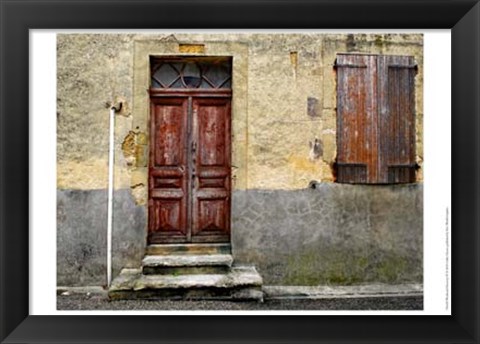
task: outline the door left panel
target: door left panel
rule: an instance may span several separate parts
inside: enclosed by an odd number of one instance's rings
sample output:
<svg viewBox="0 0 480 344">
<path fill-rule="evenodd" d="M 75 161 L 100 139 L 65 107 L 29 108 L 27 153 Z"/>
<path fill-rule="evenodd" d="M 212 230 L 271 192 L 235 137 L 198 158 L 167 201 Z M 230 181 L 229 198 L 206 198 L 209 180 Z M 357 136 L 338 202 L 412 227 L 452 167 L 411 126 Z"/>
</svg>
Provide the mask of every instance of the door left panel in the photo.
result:
<svg viewBox="0 0 480 344">
<path fill-rule="evenodd" d="M 187 156 L 188 98 L 151 98 L 150 148 L 149 179 L 149 227 L 148 240 L 149 244 L 175 242 L 186 242 L 188 235 L 188 214 L 187 210 L 188 194 L 188 161 Z"/>
</svg>

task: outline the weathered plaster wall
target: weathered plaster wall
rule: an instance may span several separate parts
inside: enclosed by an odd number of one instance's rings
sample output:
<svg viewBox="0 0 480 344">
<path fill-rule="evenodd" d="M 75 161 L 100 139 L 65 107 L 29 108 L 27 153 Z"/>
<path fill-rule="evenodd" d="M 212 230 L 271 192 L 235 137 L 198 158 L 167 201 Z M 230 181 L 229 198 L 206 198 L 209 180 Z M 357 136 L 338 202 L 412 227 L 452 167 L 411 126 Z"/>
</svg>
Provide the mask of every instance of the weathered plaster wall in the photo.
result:
<svg viewBox="0 0 480 344">
<path fill-rule="evenodd" d="M 115 155 L 116 159 L 115 178 L 115 188 L 130 187 L 130 177 L 126 168 L 126 162 L 121 150 L 121 143 L 132 127 L 132 115 L 129 109 L 132 103 L 132 74 L 131 61 L 133 44 L 131 35 L 58 35 L 57 44 L 57 188 L 62 189 L 105 189 L 108 183 L 108 144 L 109 112 L 107 102 L 122 100 L 126 105 L 116 120 L 115 135 Z"/>
<path fill-rule="evenodd" d="M 135 49 L 159 55 L 181 55 L 179 42 L 204 44 L 204 54 L 234 56 L 234 131 L 234 151 L 236 171 L 235 188 L 296 189 L 306 187 L 311 180 L 333 181 L 331 166 L 336 156 L 336 77 L 333 67 L 336 52 L 368 52 L 372 53 L 414 55 L 419 67 L 416 83 L 417 145 L 417 162 L 423 167 L 423 36 L 414 34 L 399 35 L 387 34 L 326 35 L 314 34 L 260 34 L 202 35 L 182 34 L 174 36 L 144 35 L 58 35 L 58 188 L 103 189 L 107 183 L 108 117 L 107 102 L 123 99 L 126 105 L 116 123 L 116 187 L 121 188 L 145 183 L 145 170 L 148 147 L 147 121 L 148 112 L 147 95 L 148 79 L 137 78 L 139 69 L 148 74 L 148 59 L 145 55 L 141 63 L 135 55 Z M 420 182 L 423 178 L 421 167 L 417 177 Z M 136 197 L 141 204 L 145 197 Z M 311 149 L 317 139 L 316 150 Z"/>
<path fill-rule="evenodd" d="M 114 268 L 138 265 L 145 245 L 147 188 L 148 124 L 148 57 L 145 52 L 160 55 L 200 54 L 233 56 L 233 181 L 232 218 L 233 244 L 237 261 L 257 263 L 267 283 L 352 283 L 364 280 L 381 281 L 419 280 L 421 276 L 422 208 L 422 186 L 399 186 L 394 188 L 354 186 L 334 184 L 331 166 L 335 158 L 336 105 L 334 61 L 336 52 L 361 52 L 414 55 L 420 69 L 416 79 L 417 145 L 417 162 L 423 165 L 423 37 L 415 34 L 401 35 L 324 35 L 312 34 L 202 34 L 155 35 L 121 34 L 58 34 L 57 71 L 58 75 L 57 106 L 58 284 L 104 284 L 106 262 L 106 189 L 108 181 L 108 103 L 123 101 L 124 107 L 116 118 L 115 147 Z M 318 190 L 307 189 L 311 181 L 324 182 Z M 332 270 L 342 271 L 340 277 L 328 277 Z M 350 249 L 351 254 L 343 256 L 344 249 Z M 191 49 L 181 43 L 198 45 Z M 422 167 L 417 180 L 422 181 Z M 387 266 L 397 266 L 392 273 Z"/>
</svg>

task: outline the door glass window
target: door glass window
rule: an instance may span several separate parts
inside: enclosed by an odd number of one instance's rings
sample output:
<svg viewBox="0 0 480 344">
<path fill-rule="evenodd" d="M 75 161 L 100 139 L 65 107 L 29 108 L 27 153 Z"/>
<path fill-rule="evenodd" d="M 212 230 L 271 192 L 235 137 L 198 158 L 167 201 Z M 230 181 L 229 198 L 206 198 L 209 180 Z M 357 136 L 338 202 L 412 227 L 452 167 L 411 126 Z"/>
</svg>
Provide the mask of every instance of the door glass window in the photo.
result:
<svg viewBox="0 0 480 344">
<path fill-rule="evenodd" d="M 196 58 L 152 58 L 151 63 L 151 87 L 154 89 L 193 89 L 199 88 L 204 89 L 231 89 L 232 82 L 231 81 L 232 59 L 228 57 L 220 57 L 210 58 L 212 57 Z"/>
</svg>

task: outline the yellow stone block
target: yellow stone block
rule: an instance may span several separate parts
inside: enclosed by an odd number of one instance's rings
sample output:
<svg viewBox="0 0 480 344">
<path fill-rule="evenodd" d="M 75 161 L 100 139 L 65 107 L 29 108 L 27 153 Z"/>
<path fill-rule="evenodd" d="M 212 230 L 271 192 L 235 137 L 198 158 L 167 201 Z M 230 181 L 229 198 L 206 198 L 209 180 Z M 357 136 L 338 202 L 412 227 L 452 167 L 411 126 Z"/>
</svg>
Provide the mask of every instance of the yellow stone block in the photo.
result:
<svg viewBox="0 0 480 344">
<path fill-rule="evenodd" d="M 205 54 L 205 45 L 203 44 L 179 44 L 179 52 L 182 53 Z"/>
</svg>

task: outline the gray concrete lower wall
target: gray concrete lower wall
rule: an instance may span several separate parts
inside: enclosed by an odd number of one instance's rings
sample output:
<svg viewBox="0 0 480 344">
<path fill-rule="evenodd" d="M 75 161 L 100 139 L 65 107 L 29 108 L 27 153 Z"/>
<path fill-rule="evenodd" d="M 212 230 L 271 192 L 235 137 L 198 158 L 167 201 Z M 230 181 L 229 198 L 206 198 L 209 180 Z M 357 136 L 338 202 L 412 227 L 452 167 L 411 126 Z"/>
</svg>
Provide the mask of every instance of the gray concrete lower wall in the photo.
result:
<svg viewBox="0 0 480 344">
<path fill-rule="evenodd" d="M 254 190 L 235 192 L 233 196 L 233 248 L 236 261 L 254 263 L 263 277 L 265 284 L 304 285 L 331 284 L 349 284 L 369 282 L 399 283 L 404 282 L 422 282 L 423 270 L 423 186 L 419 184 L 396 186 L 367 186 L 324 183 L 315 185 L 315 189 L 288 191 L 276 191 Z"/>
<path fill-rule="evenodd" d="M 364 186 L 327 183 L 321 183 L 310 189 L 288 191 L 282 190 L 257 190 L 235 191 L 232 196 L 232 244 L 235 261 L 239 263 L 252 263 L 256 265 L 266 284 L 297 285 L 337 284 L 343 285 L 370 282 L 399 283 L 408 282 L 422 282 L 423 264 L 423 185 L 419 184 L 395 186 Z M 104 285 L 106 281 L 106 229 L 107 213 L 106 190 L 57 190 L 57 284 L 70 286 L 93 285 Z M 124 267 L 139 267 L 144 252 L 147 218 L 145 206 L 136 206 L 129 189 L 114 191 L 113 258 L 114 277 Z"/>
<path fill-rule="evenodd" d="M 107 251 L 107 190 L 57 190 L 57 285 L 64 286 L 106 285 Z M 136 206 L 129 189 L 114 191 L 112 242 L 112 260 L 113 276 L 117 275 L 123 267 L 138 267 L 144 253 L 146 238 L 145 228 L 147 219 L 145 206 Z"/>
</svg>

